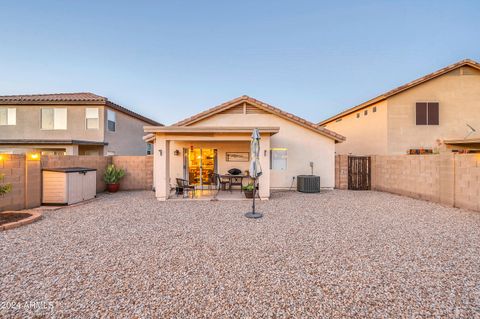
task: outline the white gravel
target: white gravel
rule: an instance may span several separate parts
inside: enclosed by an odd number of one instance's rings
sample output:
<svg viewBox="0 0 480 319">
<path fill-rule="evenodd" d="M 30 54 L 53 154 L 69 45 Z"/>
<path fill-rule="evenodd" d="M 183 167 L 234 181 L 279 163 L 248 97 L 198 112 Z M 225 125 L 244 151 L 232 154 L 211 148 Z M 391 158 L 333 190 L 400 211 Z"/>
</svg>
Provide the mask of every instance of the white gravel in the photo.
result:
<svg viewBox="0 0 480 319">
<path fill-rule="evenodd" d="M 47 212 L 42 220 L 24 227 L 0 233 L 0 317 L 70 317 L 83 318 L 106 317 L 144 318 L 177 317 L 376 317 L 480 317 L 480 213 L 450 208 L 436 204 L 378 192 L 335 191 L 320 194 L 274 193 L 271 200 L 257 205 L 266 216 L 259 220 L 246 219 L 243 215 L 249 208 L 249 201 L 211 201 L 157 202 L 151 192 L 127 192 L 108 195 L 84 205 Z"/>
</svg>

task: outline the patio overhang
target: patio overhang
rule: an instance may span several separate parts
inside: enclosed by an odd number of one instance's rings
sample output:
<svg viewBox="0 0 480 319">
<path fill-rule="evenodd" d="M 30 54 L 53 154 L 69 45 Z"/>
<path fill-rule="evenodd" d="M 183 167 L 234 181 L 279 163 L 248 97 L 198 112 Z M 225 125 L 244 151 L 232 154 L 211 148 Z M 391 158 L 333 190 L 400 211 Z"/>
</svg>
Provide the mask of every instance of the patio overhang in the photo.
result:
<svg viewBox="0 0 480 319">
<path fill-rule="evenodd" d="M 179 143 L 191 142 L 190 146 L 196 143 L 214 145 L 220 150 L 231 145 L 238 145 L 240 141 L 248 149 L 252 133 L 255 128 L 259 128 L 261 137 L 260 142 L 261 155 L 259 159 L 261 167 L 264 168 L 263 173 L 258 180 L 259 186 L 259 190 L 258 194 L 261 199 L 268 199 L 270 196 L 270 171 L 268 168 L 270 164 L 270 145 L 271 136 L 279 132 L 280 127 L 245 127 L 217 126 L 213 127 L 205 126 L 187 127 L 189 126 L 169 126 L 165 127 L 151 126 L 145 126 L 144 129 L 148 134 L 144 136 L 144 140 L 150 143 L 154 143 L 154 181 L 157 200 L 163 201 L 169 198 L 170 191 L 174 185 L 175 178 L 178 176 L 171 175 L 171 167 L 180 167 L 184 158 L 175 153 L 171 145 L 175 145 Z"/>
<path fill-rule="evenodd" d="M 262 136 L 270 136 L 279 132 L 280 128 L 276 127 L 220 127 L 222 126 L 210 127 L 206 126 L 202 127 L 169 126 L 164 127 L 154 126 L 144 126 L 144 132 L 149 133 L 142 138 L 147 142 L 152 142 L 155 140 L 156 136 L 165 138 L 169 140 L 178 140 L 176 141 L 184 140 L 197 141 L 202 140 L 215 141 L 250 140 L 253 129 L 258 128 Z"/>
<path fill-rule="evenodd" d="M 459 139 L 443 140 L 444 144 L 449 145 L 456 146 L 469 147 L 473 148 L 480 149 L 480 138 L 475 138 Z"/>
</svg>

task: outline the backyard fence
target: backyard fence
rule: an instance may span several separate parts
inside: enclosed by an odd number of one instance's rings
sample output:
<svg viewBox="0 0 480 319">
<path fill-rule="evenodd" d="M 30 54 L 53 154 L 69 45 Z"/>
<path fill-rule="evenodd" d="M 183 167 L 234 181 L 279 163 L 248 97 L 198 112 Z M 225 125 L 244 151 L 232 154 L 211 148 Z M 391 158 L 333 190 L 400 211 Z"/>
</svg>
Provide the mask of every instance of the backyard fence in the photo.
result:
<svg viewBox="0 0 480 319">
<path fill-rule="evenodd" d="M 449 154 L 431 155 L 381 155 L 371 156 L 371 190 L 383 191 L 440 203 L 451 206 L 480 211 L 480 154 L 463 154 L 447 153 Z M 348 155 L 336 155 L 336 166 L 335 187 L 339 189 L 348 189 Z"/>
<path fill-rule="evenodd" d="M 0 173 L 5 175 L 3 183 L 12 185 L 12 191 L 4 196 L 0 197 L 0 211 L 9 210 L 18 210 L 27 208 L 38 207 L 41 203 L 41 191 L 42 187 L 41 170 L 47 168 L 82 167 L 93 168 L 97 169 L 97 193 L 104 191 L 106 186 L 103 180 L 104 171 L 108 164 L 113 164 L 125 170 L 126 174 L 122 180 L 120 186 L 120 190 L 151 190 L 153 187 L 153 156 L 64 156 L 46 155 L 35 159 L 31 158 L 27 155 L 12 155 L 0 154 Z"/>
</svg>

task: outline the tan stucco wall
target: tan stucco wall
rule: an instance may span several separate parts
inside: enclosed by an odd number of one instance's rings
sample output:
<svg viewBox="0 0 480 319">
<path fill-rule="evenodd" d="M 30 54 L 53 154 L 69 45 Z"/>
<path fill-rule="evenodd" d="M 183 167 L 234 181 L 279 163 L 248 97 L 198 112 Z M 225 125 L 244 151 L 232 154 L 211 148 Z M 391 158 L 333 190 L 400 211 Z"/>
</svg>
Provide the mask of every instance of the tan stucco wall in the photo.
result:
<svg viewBox="0 0 480 319">
<path fill-rule="evenodd" d="M 346 141 L 336 144 L 336 153 L 340 155 L 350 154 L 355 155 L 367 155 L 378 154 L 380 155 L 387 154 L 387 101 L 382 101 L 367 108 L 343 117 L 341 121 L 337 122 L 332 122 L 326 125 L 327 128 L 346 137 Z M 368 110 L 368 114 L 364 115 L 364 110 Z M 373 107 L 376 107 L 376 112 L 373 112 Z M 360 113 L 360 117 L 357 119 L 357 113 Z"/>
<path fill-rule="evenodd" d="M 334 158 L 335 144 L 333 140 L 301 126 L 272 114 L 218 114 L 192 125 L 193 126 L 246 126 L 250 127 L 255 126 L 275 126 L 280 127 L 280 132 L 272 136 L 270 142 L 270 148 L 287 148 L 288 152 L 287 169 L 282 171 L 278 170 L 270 170 L 270 188 L 290 188 L 294 176 L 311 173 L 309 163 L 314 161 L 314 174 L 321 176 L 321 188 L 334 188 Z M 294 190 L 297 185 L 293 183 Z M 261 167 L 266 170 L 269 167 Z"/>
<path fill-rule="evenodd" d="M 91 105 L 92 106 L 82 105 L 8 105 L 3 105 L 0 107 L 16 108 L 16 125 L 0 126 L 1 134 L 0 139 L 69 139 L 95 141 L 103 141 L 103 106 Z M 41 108 L 67 108 L 67 130 L 47 130 L 41 129 Z M 85 114 L 85 109 L 99 107 L 99 120 L 100 122 L 99 129 L 86 129 Z"/>
<path fill-rule="evenodd" d="M 339 122 L 333 122 L 326 124 L 327 128 L 345 136 L 347 140 L 343 143 L 335 145 L 337 154 L 370 155 L 395 155 L 406 154 L 407 150 L 425 148 L 437 149 L 441 152 L 446 149 L 445 145 L 440 145 L 436 140 L 453 139 L 463 139 L 469 132 L 466 122 L 479 131 L 469 137 L 480 137 L 480 72 L 470 67 L 462 67 L 444 75 L 419 85 L 389 98 L 385 101 L 379 102 L 377 108 L 377 113 L 371 113 L 372 106 L 368 107 L 368 116 L 363 116 L 364 109 L 346 116 Z M 440 110 L 439 118 L 440 125 L 416 125 L 416 102 L 439 102 Z M 355 118 L 358 112 L 361 114 L 359 119 Z"/>
<path fill-rule="evenodd" d="M 143 140 L 143 136 L 145 135 L 143 127 L 150 124 L 144 122 L 120 112 L 110 109 L 116 113 L 116 132 L 111 132 L 105 129 L 105 141 L 109 143 L 104 148 L 104 154 L 106 155 L 108 151 L 115 152 L 115 155 L 146 155 L 146 144 Z M 106 120 L 108 107 L 106 107 L 103 115 L 105 119 L 104 124 L 107 128 Z"/>
<path fill-rule="evenodd" d="M 429 148 L 439 147 L 437 140 L 450 139 L 462 139 L 468 134 L 469 130 L 465 124 L 468 123 L 479 131 L 470 137 L 480 137 L 480 71 L 475 72 L 471 71 L 472 75 L 461 75 L 460 70 L 455 70 L 449 73 L 394 96 L 388 99 L 388 154 L 405 154 L 408 149 Z M 427 101 L 439 102 L 439 119 L 440 125 L 416 125 L 415 108 L 416 102 Z"/>
</svg>

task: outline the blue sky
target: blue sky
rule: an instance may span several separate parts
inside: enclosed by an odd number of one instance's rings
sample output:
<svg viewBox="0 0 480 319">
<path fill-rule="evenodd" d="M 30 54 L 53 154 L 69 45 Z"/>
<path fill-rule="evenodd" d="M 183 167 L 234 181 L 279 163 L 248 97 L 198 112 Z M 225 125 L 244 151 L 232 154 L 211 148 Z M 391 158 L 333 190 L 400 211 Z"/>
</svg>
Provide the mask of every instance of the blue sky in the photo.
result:
<svg viewBox="0 0 480 319">
<path fill-rule="evenodd" d="M 312 121 L 317 122 L 397 86 L 464 58 L 480 60 L 478 38 L 480 27 L 480 1 L 180 1 L 4 1 L 0 3 L 1 68 L 0 95 L 40 93 L 77 92 L 90 91 L 163 123 L 169 124 L 241 95 L 247 94 Z"/>
</svg>

